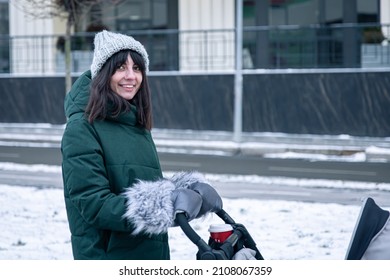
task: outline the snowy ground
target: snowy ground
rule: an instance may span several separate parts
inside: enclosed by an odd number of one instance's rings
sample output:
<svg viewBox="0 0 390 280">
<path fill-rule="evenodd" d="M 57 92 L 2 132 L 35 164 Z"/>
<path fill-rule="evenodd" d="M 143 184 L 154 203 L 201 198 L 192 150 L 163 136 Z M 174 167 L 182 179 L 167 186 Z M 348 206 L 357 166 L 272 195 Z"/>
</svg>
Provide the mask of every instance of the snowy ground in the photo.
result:
<svg viewBox="0 0 390 280">
<path fill-rule="evenodd" d="M 261 201 L 246 199 L 224 199 L 225 210 L 238 222 L 244 224 L 257 243 L 265 259 L 343 259 L 345 254 L 348 244 L 359 210 L 358 206 L 344 206 L 332 204 L 312 204 L 296 202 L 274 201 Z M 39 189 L 14 186 L 0 185 L 0 229 L 0 259 L 72 259 L 71 250 L 66 214 L 63 201 L 62 190 L 56 189 Z M 195 259 L 197 249 L 183 233 L 180 228 L 171 228 L 170 233 L 171 259 Z M 196 232 L 207 241 L 208 234 L 207 229 L 209 224 L 222 222 L 215 214 L 191 223 Z"/>
<path fill-rule="evenodd" d="M 350 206 L 331 204 L 255 200 L 251 199 L 230 199 L 224 198 L 224 208 L 233 218 L 237 222 L 245 225 L 258 246 L 265 259 L 282 260 L 340 260 L 344 258 L 361 206 Z M 63 198 L 62 189 L 43 189 L 28 187 L 0 185 L 0 251 L 0 259 L 7 260 L 19 259 L 30 260 L 72 259 L 70 238 Z M 170 228 L 171 258 L 176 260 L 195 259 L 197 249 L 179 228 Z M 208 226 L 213 223 L 218 223 L 222 222 L 216 215 L 210 215 L 205 218 L 191 222 L 192 227 L 206 241 L 208 237 Z M 38 170 L 45 168 L 51 171 L 59 166 L 29 166 L 13 164 L 7 165 L 2 164 L 1 168 L 8 168 Z M 208 174 L 210 180 L 220 180 L 222 179 Z M 383 188 L 387 189 L 389 184 L 382 184 Z"/>
<path fill-rule="evenodd" d="M 339 260 L 344 259 L 361 206 L 279 201 L 271 201 L 248 199 L 232 199 L 224 198 L 224 208 L 236 222 L 245 225 L 265 259 L 280 260 Z M 72 259 L 70 237 L 61 189 L 42 189 L 30 187 L 0 185 L 0 260 L 35 260 Z M 294 158 L 307 158 L 315 160 L 371 161 L 386 162 L 390 159 L 389 138 L 371 144 L 359 152 L 341 157 L 321 154 L 291 152 L 292 144 L 272 144 L 246 143 L 240 146 L 241 151 L 268 151 L 263 157 Z M 56 146 L 61 138 L 61 129 L 55 134 L 53 130 L 49 133 L 43 132 L 46 126 L 40 125 L 35 132 L 19 133 L 20 125 L 12 132 L 13 126 L 9 124 L 3 132 L 0 128 L 0 144 L 14 146 L 52 146 Z M 218 176 L 211 174 L 205 174 L 212 183 L 223 180 L 242 182 L 246 180 L 257 183 L 293 185 L 297 187 L 326 186 L 330 182 L 318 180 L 306 180 L 250 176 Z M 170 228 L 171 258 L 175 260 L 194 260 L 197 249 L 179 228 Z M 183 143 L 192 147 L 200 147 L 199 153 L 204 153 L 204 147 L 198 146 L 207 143 L 206 150 L 219 148 L 224 151 L 237 150 L 237 144 L 230 141 L 191 141 L 187 140 Z M 212 223 L 221 223 L 220 219 L 213 214 L 205 218 L 191 222 L 192 227 L 203 239 L 208 240 L 208 226 Z M 7 169 L 36 171 L 59 172 L 59 166 L 25 165 L 9 163 L 0 163 L 0 170 Z M 368 190 L 373 187 L 379 190 L 390 191 L 390 184 L 358 183 L 333 182 L 330 187 L 344 188 L 349 187 Z M 156 140 L 160 149 L 175 148 L 175 152 L 180 152 L 176 142 L 170 145 L 169 140 L 161 138 Z M 301 144 L 296 150 L 311 148 L 313 151 L 328 149 L 324 146 L 318 147 Z M 345 135 L 339 139 L 332 138 L 330 142 L 344 139 Z M 365 141 L 361 138 L 349 142 Z M 331 149 L 341 148 L 339 144 Z M 322 138 L 317 142 L 324 142 Z M 28 129 L 32 125 L 26 125 Z"/>
</svg>

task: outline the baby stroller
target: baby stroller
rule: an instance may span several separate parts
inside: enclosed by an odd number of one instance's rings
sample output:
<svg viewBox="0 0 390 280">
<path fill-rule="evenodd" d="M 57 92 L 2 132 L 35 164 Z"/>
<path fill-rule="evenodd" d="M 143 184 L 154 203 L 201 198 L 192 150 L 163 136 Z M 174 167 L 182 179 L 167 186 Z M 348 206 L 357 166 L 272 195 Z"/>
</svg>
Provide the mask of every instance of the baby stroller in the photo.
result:
<svg viewBox="0 0 390 280">
<path fill-rule="evenodd" d="M 347 260 L 390 260 L 390 212 L 383 209 L 375 203 L 374 199 L 369 197 L 364 200 L 350 241 L 345 258 Z M 184 213 L 177 214 L 176 221 L 188 238 L 199 248 L 196 256 L 197 260 L 230 260 L 236 252 L 243 248 L 249 248 L 256 251 L 255 259 L 263 261 L 263 257 L 257 248 L 256 244 L 243 224 L 238 224 L 223 210 L 216 213 L 226 224 L 231 224 L 234 230 L 232 234 L 222 243 L 218 244 L 211 239 L 206 243 L 191 227 Z"/>
<path fill-rule="evenodd" d="M 390 213 L 378 206 L 372 198 L 368 197 L 364 201 L 352 235 L 345 259 L 348 260 L 390 260 Z"/>
<path fill-rule="evenodd" d="M 263 258 L 256 246 L 256 244 L 244 225 L 236 223 L 223 209 L 216 213 L 226 224 L 230 224 L 233 228 L 233 233 L 222 243 L 218 243 L 210 238 L 207 244 L 193 229 L 190 225 L 185 214 L 180 212 L 176 217 L 176 222 L 181 228 L 187 237 L 199 248 L 196 256 L 197 260 L 231 260 L 238 251 L 243 248 L 250 248 L 256 252 L 255 258 L 258 260 L 263 260 Z"/>
</svg>

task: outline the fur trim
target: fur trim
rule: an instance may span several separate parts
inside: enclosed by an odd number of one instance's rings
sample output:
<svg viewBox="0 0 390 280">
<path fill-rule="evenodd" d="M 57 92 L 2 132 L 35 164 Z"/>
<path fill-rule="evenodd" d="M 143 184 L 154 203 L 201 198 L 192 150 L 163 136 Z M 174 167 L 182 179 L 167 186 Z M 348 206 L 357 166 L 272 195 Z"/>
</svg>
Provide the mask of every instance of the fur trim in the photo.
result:
<svg viewBox="0 0 390 280">
<path fill-rule="evenodd" d="M 122 216 L 134 225 L 133 235 L 143 232 L 149 234 L 160 234 L 168 231 L 168 228 L 173 225 L 174 219 L 174 210 L 172 200 L 171 198 L 172 192 L 175 188 L 174 184 L 168 180 L 162 179 L 162 180 L 150 182 L 151 181 L 139 181 L 125 190 L 124 194 L 127 200 L 126 205 L 126 213 Z"/>
<path fill-rule="evenodd" d="M 176 185 L 176 188 L 189 188 L 189 186 L 197 182 L 208 183 L 204 176 L 200 173 L 196 171 L 192 171 L 186 172 L 182 171 L 182 172 L 175 173 L 171 178 L 170 180 Z"/>
</svg>

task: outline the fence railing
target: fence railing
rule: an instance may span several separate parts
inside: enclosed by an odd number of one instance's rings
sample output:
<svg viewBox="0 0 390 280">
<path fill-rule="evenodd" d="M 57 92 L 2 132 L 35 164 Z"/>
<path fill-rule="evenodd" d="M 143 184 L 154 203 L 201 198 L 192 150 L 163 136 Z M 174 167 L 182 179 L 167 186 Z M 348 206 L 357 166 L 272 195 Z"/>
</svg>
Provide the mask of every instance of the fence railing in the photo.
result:
<svg viewBox="0 0 390 280">
<path fill-rule="evenodd" d="M 390 67 L 390 47 L 388 43 L 390 36 L 390 25 L 366 24 L 340 24 L 324 26 L 319 25 L 305 26 L 275 26 L 245 27 L 243 31 L 243 69 L 290 69 L 347 68 L 370 68 L 374 67 L 385 68 Z M 175 30 L 155 30 L 133 31 L 128 33 L 144 44 L 150 57 L 150 71 L 218 71 L 235 70 L 235 29 L 222 29 L 220 30 L 193 30 L 189 31 Z M 0 73 L 21 74 L 37 74 L 42 75 L 61 74 L 65 72 L 64 35 L 26 36 L 16 36 L 0 35 Z M 71 39 L 72 57 L 72 72 L 81 72 L 88 69 L 92 60 L 93 39 L 94 33 L 78 33 L 73 35 Z"/>
</svg>

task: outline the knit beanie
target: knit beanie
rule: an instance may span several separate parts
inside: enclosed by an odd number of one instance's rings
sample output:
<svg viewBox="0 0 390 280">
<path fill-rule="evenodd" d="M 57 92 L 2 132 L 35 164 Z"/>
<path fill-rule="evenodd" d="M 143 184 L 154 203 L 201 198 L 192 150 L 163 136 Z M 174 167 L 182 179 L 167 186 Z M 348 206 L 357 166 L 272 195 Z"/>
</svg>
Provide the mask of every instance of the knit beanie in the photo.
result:
<svg viewBox="0 0 390 280">
<path fill-rule="evenodd" d="M 149 67 L 149 62 L 148 55 L 143 45 L 138 41 L 133 38 L 133 37 L 117 33 L 115 33 L 104 30 L 96 34 L 94 40 L 94 53 L 92 62 L 91 67 L 91 75 L 93 79 L 99 71 L 107 60 L 114 54 L 122 50 L 132 50 L 140 54 L 144 61 L 146 70 L 147 72 Z"/>
</svg>

